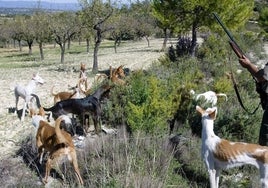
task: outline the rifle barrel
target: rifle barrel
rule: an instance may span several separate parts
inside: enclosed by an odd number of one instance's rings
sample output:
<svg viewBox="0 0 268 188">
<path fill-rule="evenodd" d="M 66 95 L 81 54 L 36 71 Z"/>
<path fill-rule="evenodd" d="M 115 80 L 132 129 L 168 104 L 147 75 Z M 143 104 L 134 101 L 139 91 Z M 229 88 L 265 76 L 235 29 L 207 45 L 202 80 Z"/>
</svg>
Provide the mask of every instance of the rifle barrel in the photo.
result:
<svg viewBox="0 0 268 188">
<path fill-rule="evenodd" d="M 216 13 L 212 13 L 217 21 L 221 26 L 225 32 L 228 36 L 231 41 L 234 42 L 237 47 L 239 47 L 239 46 L 234 39 L 232 35 L 225 26 L 220 19 Z"/>
</svg>

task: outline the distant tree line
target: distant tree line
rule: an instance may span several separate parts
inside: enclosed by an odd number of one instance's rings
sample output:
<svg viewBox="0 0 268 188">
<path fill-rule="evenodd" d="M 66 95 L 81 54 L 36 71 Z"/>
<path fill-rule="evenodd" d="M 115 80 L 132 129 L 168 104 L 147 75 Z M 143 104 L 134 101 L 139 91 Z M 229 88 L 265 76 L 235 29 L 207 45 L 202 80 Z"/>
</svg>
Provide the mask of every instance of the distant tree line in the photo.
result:
<svg viewBox="0 0 268 188">
<path fill-rule="evenodd" d="M 46 12 L 41 9 L 37 9 L 32 15 L 17 15 L 13 17 L 2 17 L 0 24 L 0 40 L 4 47 L 17 44 L 22 51 L 22 40 L 27 44 L 30 56 L 32 53 L 32 47 L 34 43 L 38 44 L 40 52 L 40 59 L 44 60 L 43 44 L 48 43 L 55 43 L 60 47 L 61 53 L 61 58 L 60 62 L 64 64 L 64 56 L 66 48 L 70 48 L 71 41 L 86 41 L 87 46 L 86 51 L 89 52 L 90 43 L 94 43 L 93 66 L 93 72 L 98 72 L 98 51 L 102 41 L 104 38 L 113 40 L 115 53 L 122 40 L 130 40 L 144 38 L 147 40 L 147 45 L 150 46 L 150 37 L 157 36 L 164 38 L 162 50 L 166 50 L 167 42 L 169 37 L 191 36 L 191 41 L 189 53 L 194 55 L 195 49 L 197 45 L 197 33 L 201 27 L 220 31 L 220 30 L 212 16 L 212 12 L 217 12 L 228 27 L 235 30 L 244 26 L 247 21 L 253 18 L 254 9 L 259 13 L 263 12 L 260 22 L 267 34 L 267 11 L 260 7 L 267 2 L 248 0 L 240 1 L 234 0 L 218 1 L 202 0 L 197 2 L 194 0 L 173 0 L 169 1 L 157 0 L 151 0 L 137 1 L 129 5 L 125 5 L 119 6 L 108 1 L 98 0 L 79 0 L 82 9 L 76 12 Z M 235 6 L 229 6 L 235 4 Z"/>
</svg>

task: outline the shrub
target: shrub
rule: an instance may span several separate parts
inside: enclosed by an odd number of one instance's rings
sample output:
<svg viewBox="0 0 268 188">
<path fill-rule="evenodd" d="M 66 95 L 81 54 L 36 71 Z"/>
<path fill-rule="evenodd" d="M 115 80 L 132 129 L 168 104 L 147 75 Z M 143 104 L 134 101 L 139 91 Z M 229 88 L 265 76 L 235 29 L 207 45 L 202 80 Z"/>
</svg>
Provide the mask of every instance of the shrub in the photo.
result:
<svg viewBox="0 0 268 188">
<path fill-rule="evenodd" d="M 175 49 L 173 45 L 170 46 L 168 50 L 168 54 L 167 54 L 169 58 L 172 62 L 175 62 L 178 58 L 186 56 L 189 56 L 191 51 L 191 42 L 192 42 L 190 37 L 186 36 L 180 36 L 178 39 Z"/>
<path fill-rule="evenodd" d="M 170 111 L 169 109 L 171 105 L 166 94 L 166 85 L 161 85 L 161 80 L 152 75 L 145 80 L 143 78 L 134 76 L 134 80 L 131 83 L 131 87 L 129 91 L 129 95 L 133 96 L 128 100 L 126 111 L 127 115 L 127 122 L 133 130 L 143 130 L 149 133 L 154 133 L 158 129 L 162 129 L 167 127 L 161 125 L 165 124 L 166 119 L 170 116 Z"/>
</svg>

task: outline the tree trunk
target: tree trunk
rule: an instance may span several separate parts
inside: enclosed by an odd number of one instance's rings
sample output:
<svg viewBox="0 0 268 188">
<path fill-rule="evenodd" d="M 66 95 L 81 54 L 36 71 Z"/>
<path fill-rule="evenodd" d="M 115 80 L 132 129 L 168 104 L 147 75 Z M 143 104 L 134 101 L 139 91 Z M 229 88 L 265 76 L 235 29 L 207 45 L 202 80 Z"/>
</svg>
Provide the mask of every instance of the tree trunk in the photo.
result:
<svg viewBox="0 0 268 188">
<path fill-rule="evenodd" d="M 98 71 L 98 52 L 100 44 L 100 42 L 96 42 L 95 45 L 94 49 L 93 62 L 93 67 L 92 71 L 93 73 L 97 73 Z"/>
<path fill-rule="evenodd" d="M 117 36 L 114 42 L 114 48 L 116 54 L 117 52 L 117 46 L 119 46 L 120 42 L 120 38 L 118 37 Z"/>
<path fill-rule="evenodd" d="M 67 43 L 68 41 L 67 46 L 68 51 L 70 48 L 71 40 L 69 39 L 68 38 Z"/>
<path fill-rule="evenodd" d="M 98 71 L 98 57 L 97 59 L 99 47 L 101 43 L 102 37 L 102 29 L 101 29 L 99 24 L 98 24 L 94 26 L 94 28 L 96 31 L 95 45 L 94 49 L 93 62 L 93 67 L 92 71 L 93 73 L 97 73 Z"/>
<path fill-rule="evenodd" d="M 21 40 L 18 40 L 19 48 L 20 53 L 22 50 Z"/>
<path fill-rule="evenodd" d="M 191 56 L 195 56 L 195 53 L 196 49 L 195 51 L 197 44 L 197 34 L 196 30 L 197 28 L 197 24 L 194 22 L 192 26 L 192 39 L 191 43 L 190 54 Z"/>
<path fill-rule="evenodd" d="M 32 46 L 33 42 L 27 42 L 29 50 L 28 55 L 32 55 Z"/>
<path fill-rule="evenodd" d="M 28 55 L 32 55 L 32 47 L 33 46 L 29 45 L 29 50 Z"/>
<path fill-rule="evenodd" d="M 145 36 L 146 42 L 147 40 L 148 47 L 150 47 L 150 43 L 149 38 L 148 36 Z"/>
<path fill-rule="evenodd" d="M 88 39 L 86 39 L 87 54 L 88 52 L 89 54 L 90 44 L 90 40 Z"/>
<path fill-rule="evenodd" d="M 164 30 L 164 39 L 161 51 L 165 51 L 166 49 L 167 41 L 168 39 L 167 28 L 162 29 Z"/>
<path fill-rule="evenodd" d="M 43 47 L 42 42 L 37 43 L 39 44 L 39 48 L 41 61 L 45 60 L 44 59 Z"/>
<path fill-rule="evenodd" d="M 64 61 L 65 47 L 65 41 L 64 43 L 60 45 L 61 51 L 61 62 L 63 65 Z"/>
</svg>

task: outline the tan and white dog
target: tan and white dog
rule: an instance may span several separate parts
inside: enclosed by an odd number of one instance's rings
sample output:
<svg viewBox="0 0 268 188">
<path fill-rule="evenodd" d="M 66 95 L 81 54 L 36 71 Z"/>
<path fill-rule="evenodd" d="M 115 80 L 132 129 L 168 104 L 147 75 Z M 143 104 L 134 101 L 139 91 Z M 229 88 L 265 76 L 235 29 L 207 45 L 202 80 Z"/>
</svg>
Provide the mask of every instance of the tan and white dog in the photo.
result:
<svg viewBox="0 0 268 188">
<path fill-rule="evenodd" d="M 74 89 L 73 92 L 61 91 L 63 92 L 54 93 L 53 89 L 54 89 L 55 86 L 52 86 L 51 91 L 51 95 L 54 96 L 54 104 L 55 104 L 60 101 L 72 98 L 80 98 L 80 89 L 76 86 L 72 89 Z"/>
<path fill-rule="evenodd" d="M 67 123 L 72 123 L 69 117 L 65 115 L 58 117 L 55 122 L 55 128 L 51 126 L 48 122 L 45 121 L 43 116 L 37 115 L 32 116 L 32 124 L 37 128 L 36 139 L 36 143 L 38 150 L 38 154 L 40 158 L 40 161 L 42 161 L 43 154 L 45 151 L 49 153 L 48 159 L 46 165 L 46 171 L 45 176 L 43 182 L 47 184 L 48 177 L 50 173 L 51 168 L 61 164 L 64 160 L 66 158 L 71 162 L 74 168 L 76 176 L 80 184 L 82 185 L 84 184 L 80 173 L 78 165 L 76 152 L 75 147 L 73 143 L 71 135 L 63 130 L 60 129 L 60 124 L 63 120 Z"/>
<path fill-rule="evenodd" d="M 232 142 L 221 138 L 216 135 L 213 130 L 214 125 L 214 121 L 216 117 L 217 111 L 217 107 L 209 108 L 205 110 L 198 106 L 196 106 L 196 110 L 201 114 L 202 118 L 202 156 L 209 173 L 210 187 L 213 188 L 219 188 L 219 178 L 221 169 L 230 168 L 247 164 L 256 166 L 259 170 L 260 174 L 260 179 L 262 188 L 268 188 L 268 147 L 255 144 L 246 143 L 240 142 Z"/>
</svg>

